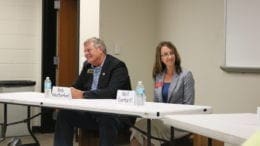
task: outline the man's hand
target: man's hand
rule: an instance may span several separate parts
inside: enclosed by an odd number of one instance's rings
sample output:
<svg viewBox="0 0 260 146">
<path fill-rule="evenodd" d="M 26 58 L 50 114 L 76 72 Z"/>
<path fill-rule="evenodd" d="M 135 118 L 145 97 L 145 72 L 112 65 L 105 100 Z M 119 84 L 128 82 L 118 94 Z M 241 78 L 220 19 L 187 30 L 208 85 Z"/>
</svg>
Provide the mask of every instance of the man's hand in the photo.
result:
<svg viewBox="0 0 260 146">
<path fill-rule="evenodd" d="M 83 91 L 77 89 L 73 87 L 71 87 L 71 91 L 72 99 L 83 99 Z"/>
</svg>

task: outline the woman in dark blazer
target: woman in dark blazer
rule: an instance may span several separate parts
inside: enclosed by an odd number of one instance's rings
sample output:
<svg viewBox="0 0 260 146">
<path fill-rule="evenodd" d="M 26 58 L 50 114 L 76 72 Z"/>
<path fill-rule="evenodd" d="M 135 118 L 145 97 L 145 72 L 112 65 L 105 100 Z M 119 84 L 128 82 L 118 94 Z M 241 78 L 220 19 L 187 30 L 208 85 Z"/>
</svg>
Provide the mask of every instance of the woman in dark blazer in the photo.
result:
<svg viewBox="0 0 260 146">
<path fill-rule="evenodd" d="M 175 46 L 171 42 L 163 41 L 157 46 L 156 51 L 155 61 L 153 69 L 153 77 L 155 82 L 154 87 L 154 101 L 159 102 L 179 104 L 194 104 L 194 93 L 195 95 L 194 86 L 194 81 L 192 73 L 190 71 L 182 69 L 181 64 L 181 60 L 178 52 Z M 170 140 L 170 126 L 163 124 L 163 120 L 152 120 L 152 124 L 151 128 L 152 136 L 167 140 Z M 145 135 L 134 129 L 130 129 L 132 130 L 131 141 L 131 146 L 145 145 L 146 141 Z M 146 120 L 142 119 L 136 122 L 135 126 L 146 132 Z M 175 138 L 180 138 L 188 134 L 187 132 L 179 130 L 175 130 Z M 164 142 L 152 139 L 152 145 L 159 146 Z"/>
</svg>

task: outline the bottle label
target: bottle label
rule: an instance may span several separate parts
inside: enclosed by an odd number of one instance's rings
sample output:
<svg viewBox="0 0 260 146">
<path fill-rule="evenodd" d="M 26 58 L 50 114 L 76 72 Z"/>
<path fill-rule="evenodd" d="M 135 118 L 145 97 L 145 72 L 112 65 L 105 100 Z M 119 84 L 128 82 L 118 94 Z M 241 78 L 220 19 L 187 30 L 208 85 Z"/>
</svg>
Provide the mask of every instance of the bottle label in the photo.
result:
<svg viewBox="0 0 260 146">
<path fill-rule="evenodd" d="M 45 83 L 45 89 L 51 89 L 51 83 Z"/>
<path fill-rule="evenodd" d="M 142 88 L 137 88 L 136 90 L 137 94 L 141 95 L 144 94 L 144 89 Z"/>
</svg>

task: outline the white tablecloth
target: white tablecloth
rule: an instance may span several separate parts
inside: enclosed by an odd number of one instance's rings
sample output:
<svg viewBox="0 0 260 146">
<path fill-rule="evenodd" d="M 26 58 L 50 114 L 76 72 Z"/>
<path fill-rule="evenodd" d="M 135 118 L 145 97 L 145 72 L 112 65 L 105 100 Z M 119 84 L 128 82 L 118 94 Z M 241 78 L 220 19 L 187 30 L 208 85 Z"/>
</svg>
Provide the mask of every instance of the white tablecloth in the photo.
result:
<svg viewBox="0 0 260 146">
<path fill-rule="evenodd" d="M 138 116 L 151 119 L 161 118 L 166 115 L 173 114 L 201 113 L 211 113 L 212 109 L 208 106 L 191 105 L 173 104 L 158 103 L 150 102 L 146 102 L 145 105 L 141 106 L 132 105 L 120 104 L 114 99 L 69 99 L 50 97 L 52 98 L 46 98 L 43 93 L 35 92 L 18 92 L 16 93 L 0 93 L 0 102 L 12 104 L 21 104 L 26 105 L 46 107 L 57 108 L 69 109 L 78 110 L 98 112 L 107 113 L 119 114 L 128 115 Z"/>
<path fill-rule="evenodd" d="M 257 126 L 257 121 L 256 114 L 250 113 L 236 113 L 234 114 L 215 114 L 193 115 L 169 115 L 164 117 L 164 120 L 166 124 L 170 124 L 174 127 L 189 131 L 195 133 L 222 141 L 233 144 L 241 144 L 253 134 L 258 130 L 260 130 L 260 128 L 258 124 Z"/>
</svg>

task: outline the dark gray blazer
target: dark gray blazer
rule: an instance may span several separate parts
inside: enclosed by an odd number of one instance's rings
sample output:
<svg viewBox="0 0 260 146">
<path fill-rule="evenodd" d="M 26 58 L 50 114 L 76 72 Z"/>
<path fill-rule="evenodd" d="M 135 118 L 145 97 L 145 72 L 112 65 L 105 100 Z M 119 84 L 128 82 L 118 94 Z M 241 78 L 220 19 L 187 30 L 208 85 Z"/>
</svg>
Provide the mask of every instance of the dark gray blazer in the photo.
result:
<svg viewBox="0 0 260 146">
<path fill-rule="evenodd" d="M 194 88 L 194 81 L 193 76 L 191 72 L 186 70 L 184 70 L 179 74 L 175 73 L 170 85 L 168 93 L 168 103 L 183 104 L 194 104 L 195 89 Z M 157 102 L 162 102 L 162 89 L 165 73 L 162 73 L 157 75 L 155 80 L 154 95 L 154 101 Z"/>
<path fill-rule="evenodd" d="M 86 61 L 80 74 L 76 81 L 73 85 L 74 88 L 84 91 L 84 98 L 88 98 L 101 99 L 106 98 L 110 99 L 114 99 L 116 98 L 116 94 L 118 89 L 125 90 L 129 90 L 131 89 L 130 78 L 128 74 L 128 71 L 126 66 L 125 63 L 114 57 L 110 55 L 106 55 L 106 58 L 101 71 L 98 83 L 98 89 L 96 90 L 91 90 L 91 87 L 93 79 L 93 70 L 90 64 Z"/>
</svg>

